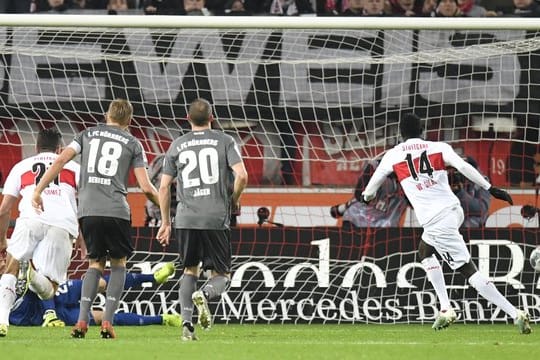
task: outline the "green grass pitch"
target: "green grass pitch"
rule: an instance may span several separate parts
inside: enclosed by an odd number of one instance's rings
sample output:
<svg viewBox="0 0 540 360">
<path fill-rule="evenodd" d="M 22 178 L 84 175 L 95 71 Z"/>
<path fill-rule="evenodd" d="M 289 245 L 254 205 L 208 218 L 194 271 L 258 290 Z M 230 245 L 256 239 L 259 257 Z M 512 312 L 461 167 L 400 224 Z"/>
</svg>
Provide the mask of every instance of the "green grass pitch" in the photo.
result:
<svg viewBox="0 0 540 360">
<path fill-rule="evenodd" d="M 23 359 L 27 360 L 48 359 L 66 360 L 71 359 L 126 360 L 147 359 L 274 359 L 351 359 L 394 360 L 409 359 L 413 360 L 430 359 L 458 360 L 471 359 L 533 359 L 540 344 L 534 328 L 531 335 L 520 335 L 513 325 L 496 325 L 456 324 L 445 330 L 436 332 L 428 325 L 334 325 L 229 325 L 217 324 L 208 332 L 197 329 L 200 340 L 196 342 L 181 342 L 180 329 L 161 326 L 115 327 L 118 339 L 108 340 L 99 339 L 99 327 L 91 327 L 85 339 L 72 339 L 69 335 L 70 328 L 10 327 L 8 336 L 0 339 L 0 351 L 3 359 Z"/>
</svg>

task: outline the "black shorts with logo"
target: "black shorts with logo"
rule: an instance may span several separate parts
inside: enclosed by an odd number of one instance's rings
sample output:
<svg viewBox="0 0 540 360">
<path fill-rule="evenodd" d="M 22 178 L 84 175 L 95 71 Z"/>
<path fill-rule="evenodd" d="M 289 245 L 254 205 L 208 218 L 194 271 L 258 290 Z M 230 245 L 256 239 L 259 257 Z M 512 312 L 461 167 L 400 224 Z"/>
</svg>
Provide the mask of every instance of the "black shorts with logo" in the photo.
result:
<svg viewBox="0 0 540 360">
<path fill-rule="evenodd" d="M 219 273 L 230 273 L 231 269 L 231 251 L 230 230 L 226 229 L 222 230 L 182 229 L 177 229 L 175 234 L 179 244 L 179 250 L 183 265 L 187 267 L 197 266 L 201 261 L 203 270 L 213 270 Z"/>
<path fill-rule="evenodd" d="M 133 251 L 131 236 L 131 222 L 127 220 L 113 217 L 87 216 L 79 219 L 79 223 L 86 245 L 89 259 L 99 259 L 108 256 L 114 259 L 118 259 L 129 256 Z"/>
</svg>

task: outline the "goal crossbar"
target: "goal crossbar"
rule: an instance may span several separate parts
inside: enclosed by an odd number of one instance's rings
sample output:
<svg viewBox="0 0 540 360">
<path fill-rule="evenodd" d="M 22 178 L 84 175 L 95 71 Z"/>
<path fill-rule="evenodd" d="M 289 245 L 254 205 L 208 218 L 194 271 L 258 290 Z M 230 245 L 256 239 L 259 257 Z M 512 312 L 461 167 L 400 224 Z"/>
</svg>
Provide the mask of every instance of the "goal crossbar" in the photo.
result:
<svg viewBox="0 0 540 360">
<path fill-rule="evenodd" d="M 225 16 L 211 16 L 205 17 L 181 16 L 109 15 L 89 15 L 85 14 L 73 15 L 33 14 L 0 14 L 0 26 L 23 27 L 33 26 L 50 27 L 100 27 L 121 28 L 125 27 L 136 28 L 189 28 L 193 29 L 226 28 L 246 29 L 250 28 L 267 29 L 347 29 L 352 30 L 356 29 L 375 30 L 379 29 L 400 30 L 498 30 L 502 29 L 513 30 L 540 30 L 540 18 L 425 18 L 405 17 L 401 18 L 389 17 L 342 17 L 338 18 L 309 16 L 299 17 L 282 17 L 258 16 L 233 18 Z"/>
</svg>

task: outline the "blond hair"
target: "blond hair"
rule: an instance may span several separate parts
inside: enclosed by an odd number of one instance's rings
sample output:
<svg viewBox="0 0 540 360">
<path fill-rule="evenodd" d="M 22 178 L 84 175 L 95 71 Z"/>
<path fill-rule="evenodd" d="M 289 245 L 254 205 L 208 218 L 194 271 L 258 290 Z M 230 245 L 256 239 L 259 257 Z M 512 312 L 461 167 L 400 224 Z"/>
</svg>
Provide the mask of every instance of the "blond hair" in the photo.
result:
<svg viewBox="0 0 540 360">
<path fill-rule="evenodd" d="M 122 126 L 128 126 L 130 122 L 133 115 L 133 106 L 128 100 L 124 99 L 114 99 L 110 104 L 107 113 L 108 120 Z"/>
<path fill-rule="evenodd" d="M 206 99 L 198 98 L 191 103 L 189 109 L 189 118 L 192 123 L 197 126 L 204 126 L 208 124 L 211 120 L 212 112 L 212 108 L 210 104 Z"/>
</svg>

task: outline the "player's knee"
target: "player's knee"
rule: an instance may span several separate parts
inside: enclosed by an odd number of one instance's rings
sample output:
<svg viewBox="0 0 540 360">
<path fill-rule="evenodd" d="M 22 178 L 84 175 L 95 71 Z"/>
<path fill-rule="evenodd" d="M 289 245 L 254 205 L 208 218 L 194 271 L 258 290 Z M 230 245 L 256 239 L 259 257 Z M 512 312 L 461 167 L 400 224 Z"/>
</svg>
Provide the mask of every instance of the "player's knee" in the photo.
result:
<svg viewBox="0 0 540 360">
<path fill-rule="evenodd" d="M 421 261 L 435 254 L 435 249 L 430 245 L 429 245 L 422 240 L 420 240 L 418 248 L 419 260 Z"/>
<path fill-rule="evenodd" d="M 469 262 L 457 269 L 462 275 L 465 279 L 469 279 L 473 274 L 477 272 L 477 268 L 476 267 L 472 262 Z"/>
</svg>

